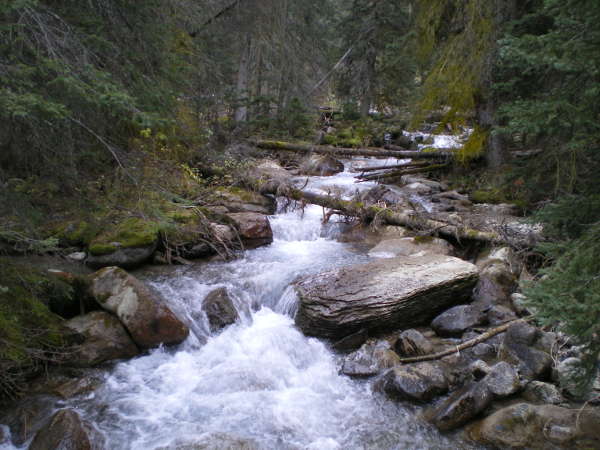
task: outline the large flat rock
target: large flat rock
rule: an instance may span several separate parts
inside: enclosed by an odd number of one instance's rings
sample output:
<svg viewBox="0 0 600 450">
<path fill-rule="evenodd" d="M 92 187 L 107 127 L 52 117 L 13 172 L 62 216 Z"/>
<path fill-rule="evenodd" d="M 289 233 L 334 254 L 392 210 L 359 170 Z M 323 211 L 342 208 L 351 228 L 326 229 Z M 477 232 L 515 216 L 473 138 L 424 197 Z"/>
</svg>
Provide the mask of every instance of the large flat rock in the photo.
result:
<svg viewBox="0 0 600 450">
<path fill-rule="evenodd" d="M 296 323 L 306 335 L 333 338 L 340 338 L 364 328 L 373 334 L 425 324 L 442 311 L 455 304 L 463 303 L 469 300 L 478 278 L 477 266 L 454 257 L 434 254 L 377 260 L 369 263 L 337 269 L 305 277 L 296 282 L 295 288 L 301 302 L 296 317 Z"/>
</svg>

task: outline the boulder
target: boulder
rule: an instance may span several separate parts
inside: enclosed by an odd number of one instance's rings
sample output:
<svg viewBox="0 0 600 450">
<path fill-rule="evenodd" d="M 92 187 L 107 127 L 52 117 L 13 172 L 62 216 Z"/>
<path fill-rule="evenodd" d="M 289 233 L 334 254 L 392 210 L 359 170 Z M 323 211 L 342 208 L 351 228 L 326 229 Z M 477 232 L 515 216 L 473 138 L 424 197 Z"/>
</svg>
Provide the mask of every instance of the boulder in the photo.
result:
<svg viewBox="0 0 600 450">
<path fill-rule="evenodd" d="M 229 325 L 235 323 L 239 316 L 234 304 L 225 288 L 219 288 L 212 291 L 206 296 L 202 302 L 202 308 L 207 316 L 211 333 L 217 332 Z"/>
<path fill-rule="evenodd" d="M 245 213 L 232 213 L 227 215 L 235 224 L 238 230 L 240 236 L 246 248 L 253 248 L 272 243 L 273 239 L 273 233 L 267 216 L 262 214 L 247 212 Z"/>
<path fill-rule="evenodd" d="M 377 185 L 360 195 L 360 201 L 366 206 L 381 204 L 385 204 L 387 207 L 396 206 L 404 206 L 408 207 L 409 203 L 407 195 L 395 188 L 384 185 Z"/>
<path fill-rule="evenodd" d="M 86 262 L 90 267 L 97 268 L 113 266 L 129 269 L 137 267 L 151 258 L 159 243 L 159 227 L 157 223 L 136 218 L 129 218 L 115 225 L 107 226 L 104 232 L 94 238 L 89 245 L 89 252 Z"/>
<path fill-rule="evenodd" d="M 596 409 L 585 408 L 573 410 L 552 405 L 533 405 L 525 403 L 520 403 L 499 410 L 471 428 L 469 434 L 475 440 L 498 447 L 524 448 L 533 449 L 562 448 L 600 448 L 600 412 Z"/>
<path fill-rule="evenodd" d="M 539 404 L 537 403 L 546 404 L 559 404 L 565 402 L 557 387 L 552 384 L 538 381 L 532 381 L 527 384 L 522 395 L 524 399 L 532 403 Z"/>
<path fill-rule="evenodd" d="M 109 360 L 131 358 L 137 355 L 139 351 L 119 320 L 114 316 L 108 313 L 101 311 L 95 311 L 84 315 L 75 317 L 66 322 L 66 326 L 85 336 L 85 341 L 76 347 L 74 354 L 70 359 L 71 364 L 79 366 L 93 366 Z"/>
<path fill-rule="evenodd" d="M 406 185 L 407 188 L 412 184 L 419 184 L 425 186 L 429 189 L 429 192 L 437 192 L 442 191 L 447 189 L 447 186 L 445 184 L 432 180 L 426 178 L 413 175 L 404 175 L 400 178 L 401 184 Z"/>
<path fill-rule="evenodd" d="M 251 172 L 251 175 L 255 178 L 266 180 L 272 180 L 285 181 L 291 179 L 292 175 L 289 171 L 284 168 L 277 162 L 273 160 L 266 159 L 261 161 L 255 166 Z"/>
<path fill-rule="evenodd" d="M 429 408 L 425 411 L 424 415 L 426 419 L 442 431 L 447 431 L 455 429 L 463 425 L 484 411 L 491 403 L 493 399 L 493 395 L 488 388 L 487 384 L 482 382 L 472 382 L 455 392 L 440 404 Z"/>
<path fill-rule="evenodd" d="M 487 322 L 492 326 L 497 326 L 512 320 L 516 319 L 517 317 L 513 311 L 505 306 L 501 305 L 494 305 L 486 311 Z"/>
<path fill-rule="evenodd" d="M 402 332 L 399 336 L 394 345 L 395 350 L 401 357 L 409 357 L 429 354 L 433 352 L 433 346 L 429 340 L 421 333 L 413 328 Z"/>
<path fill-rule="evenodd" d="M 116 267 L 107 267 L 89 276 L 91 280 L 89 290 L 90 295 L 106 310 L 116 315 L 129 332 L 135 343 L 142 349 L 153 348 L 163 344 L 167 345 L 180 343 L 188 337 L 189 329 L 168 307 L 165 300 L 156 292 L 152 291 L 137 279 L 123 270 Z"/>
<path fill-rule="evenodd" d="M 474 295 L 474 299 L 483 305 L 492 306 L 498 304 L 505 304 L 510 305 L 509 297 L 515 291 L 522 264 L 520 262 L 514 251 L 508 247 L 500 247 L 486 251 L 476 259 L 476 264 L 480 270 L 480 277 Z"/>
<path fill-rule="evenodd" d="M 485 377 L 483 381 L 491 392 L 497 397 L 504 397 L 517 393 L 521 388 L 521 383 L 517 369 L 513 366 L 503 361 L 501 361 L 490 368 L 490 372 Z"/>
<path fill-rule="evenodd" d="M 15 446 L 21 447 L 34 436 L 37 431 L 43 427 L 55 408 L 56 399 L 45 395 L 36 395 L 21 399 L 13 408 L 4 408 L 0 413 L 0 421 L 9 426 L 12 442 Z"/>
<path fill-rule="evenodd" d="M 323 155 L 313 154 L 303 161 L 300 167 L 300 173 L 304 175 L 315 176 L 331 176 L 344 171 L 344 164 L 336 159 L 328 155 Z"/>
<path fill-rule="evenodd" d="M 99 450 L 104 448 L 104 437 L 88 423 L 83 420 L 76 411 L 69 409 L 63 409 L 54 414 L 48 423 L 41 429 L 37 433 L 29 447 L 29 450 L 54 450 L 58 449 L 71 450 Z"/>
<path fill-rule="evenodd" d="M 581 384 L 582 380 L 585 380 L 586 373 L 582 359 L 575 357 L 568 357 L 557 364 L 556 369 L 556 378 L 561 388 L 566 395 L 577 398 L 585 395 L 586 386 Z"/>
<path fill-rule="evenodd" d="M 416 402 L 428 402 L 437 396 L 445 394 L 448 390 L 448 381 L 444 373 L 444 368 L 440 362 L 421 362 L 417 363 L 404 365 L 394 367 L 386 372 L 378 382 L 376 388 L 385 393 L 391 398 L 397 400 L 406 400 Z"/>
<path fill-rule="evenodd" d="M 450 256 L 429 254 L 408 258 L 379 259 L 369 263 L 341 268 L 305 277 L 294 283 L 300 301 L 298 312 L 295 317 L 296 323 L 305 334 L 333 338 L 340 338 L 363 328 L 378 333 L 401 328 L 408 328 L 424 324 L 441 311 L 454 304 L 467 301 L 477 280 L 477 270 L 474 265 Z"/>
<path fill-rule="evenodd" d="M 446 241 L 442 239 L 428 236 L 423 237 L 407 237 L 396 239 L 383 240 L 369 251 L 369 256 L 376 257 L 387 257 L 410 256 L 415 254 L 430 253 L 444 255 L 451 255 L 453 252 L 452 246 Z"/>
<path fill-rule="evenodd" d="M 432 321 L 431 325 L 437 334 L 444 337 L 453 337 L 460 336 L 468 329 L 485 322 L 485 314 L 479 309 L 472 305 L 460 305 L 451 308 L 438 316 Z"/>
<path fill-rule="evenodd" d="M 518 367 L 519 373 L 525 378 L 530 380 L 547 377 L 550 373 L 552 365 L 552 359 L 548 353 L 535 347 L 540 342 L 541 334 L 538 329 L 522 321 L 518 321 L 510 325 L 499 348 L 499 358 Z"/>
<path fill-rule="evenodd" d="M 214 206 L 225 206 L 229 212 L 236 213 L 251 212 L 269 215 L 275 213 L 276 209 L 276 201 L 274 198 L 265 196 L 255 192 L 246 190 L 236 187 L 218 187 L 214 192 L 210 202 Z"/>
<path fill-rule="evenodd" d="M 228 245 L 236 245 L 237 235 L 230 226 L 216 223 L 209 223 L 212 234 L 217 240 L 210 245 L 202 239 L 204 235 L 204 230 L 194 227 L 183 230 L 183 234 L 179 235 L 180 241 L 169 239 L 169 244 L 175 244 L 181 256 L 192 259 L 208 256 L 215 253 L 214 245 L 218 247 L 223 244 Z"/>
<path fill-rule="evenodd" d="M 397 354 L 391 350 L 389 343 L 386 341 L 373 341 L 364 344 L 361 348 L 345 357 L 342 364 L 341 373 L 349 376 L 358 377 L 367 377 L 377 375 L 383 371 L 399 363 L 399 358 Z"/>
</svg>

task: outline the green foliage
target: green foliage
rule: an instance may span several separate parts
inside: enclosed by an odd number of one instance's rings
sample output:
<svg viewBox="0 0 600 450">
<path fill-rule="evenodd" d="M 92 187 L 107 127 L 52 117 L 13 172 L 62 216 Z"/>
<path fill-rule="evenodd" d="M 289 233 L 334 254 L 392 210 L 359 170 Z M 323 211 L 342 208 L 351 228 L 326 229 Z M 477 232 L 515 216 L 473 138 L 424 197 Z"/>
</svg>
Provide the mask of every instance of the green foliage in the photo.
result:
<svg viewBox="0 0 600 450">
<path fill-rule="evenodd" d="M 552 245 L 551 253 L 558 256 L 553 266 L 542 271 L 544 277 L 525 291 L 529 304 L 538 310 L 537 317 L 544 325 L 553 325 L 558 321 L 560 330 L 575 338 L 577 343 L 584 346 L 583 370 L 580 379 L 573 380 L 578 383 L 578 395 L 584 396 L 596 371 L 600 344 L 600 224 L 596 223 L 577 239 Z"/>
<path fill-rule="evenodd" d="M 477 127 L 473 131 L 461 149 L 457 153 L 457 160 L 464 165 L 473 160 L 478 158 L 484 154 L 488 137 L 488 133 Z"/>
</svg>

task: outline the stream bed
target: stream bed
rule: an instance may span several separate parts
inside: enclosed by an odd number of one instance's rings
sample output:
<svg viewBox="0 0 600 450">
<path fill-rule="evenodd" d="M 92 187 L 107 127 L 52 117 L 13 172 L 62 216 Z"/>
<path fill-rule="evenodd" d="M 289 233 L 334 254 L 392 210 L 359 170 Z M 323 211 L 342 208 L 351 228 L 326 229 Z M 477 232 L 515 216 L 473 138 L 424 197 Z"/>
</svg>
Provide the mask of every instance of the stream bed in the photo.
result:
<svg viewBox="0 0 600 450">
<path fill-rule="evenodd" d="M 106 436 L 107 449 L 247 449 L 425 449 L 470 448 L 455 435 L 444 436 L 419 418 L 420 407 L 393 402 L 372 390 L 372 380 L 353 380 L 338 373 L 341 359 L 325 342 L 304 336 L 294 325 L 295 295 L 290 285 L 297 277 L 335 267 L 369 261 L 365 248 L 335 240 L 341 226 L 322 224 L 323 210 L 317 206 L 285 211 L 282 204 L 280 213 L 270 218 L 275 240 L 271 245 L 246 252 L 236 261 L 200 263 L 189 266 L 149 267 L 134 274 L 162 293 L 173 310 L 191 326 L 190 338 L 175 348 L 160 348 L 128 361 L 118 363 L 104 375 L 102 385 L 90 394 L 61 403 L 59 407 L 73 407 Z M 211 337 L 201 303 L 208 292 L 226 286 L 242 320 Z M 370 189 L 375 183 L 355 183 L 347 161 L 346 171 L 332 177 L 310 177 L 306 188 L 322 193 L 336 191 L 349 198 L 358 190 Z M 382 160 L 372 160 L 373 164 L 381 165 Z"/>
</svg>

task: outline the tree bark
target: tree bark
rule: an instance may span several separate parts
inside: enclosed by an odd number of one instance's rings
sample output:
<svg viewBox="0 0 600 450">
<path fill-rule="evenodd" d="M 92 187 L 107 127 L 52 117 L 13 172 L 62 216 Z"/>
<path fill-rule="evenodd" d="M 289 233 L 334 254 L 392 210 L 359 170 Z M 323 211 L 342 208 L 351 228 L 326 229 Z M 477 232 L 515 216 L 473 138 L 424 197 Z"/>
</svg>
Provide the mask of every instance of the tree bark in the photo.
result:
<svg viewBox="0 0 600 450">
<path fill-rule="evenodd" d="M 241 54 L 236 87 L 237 99 L 240 103 L 235 110 L 235 116 L 234 118 L 236 122 L 244 122 L 247 120 L 248 112 L 247 102 L 249 83 L 249 74 L 251 44 L 252 42 L 250 34 L 248 32 L 246 35 Z"/>
</svg>

